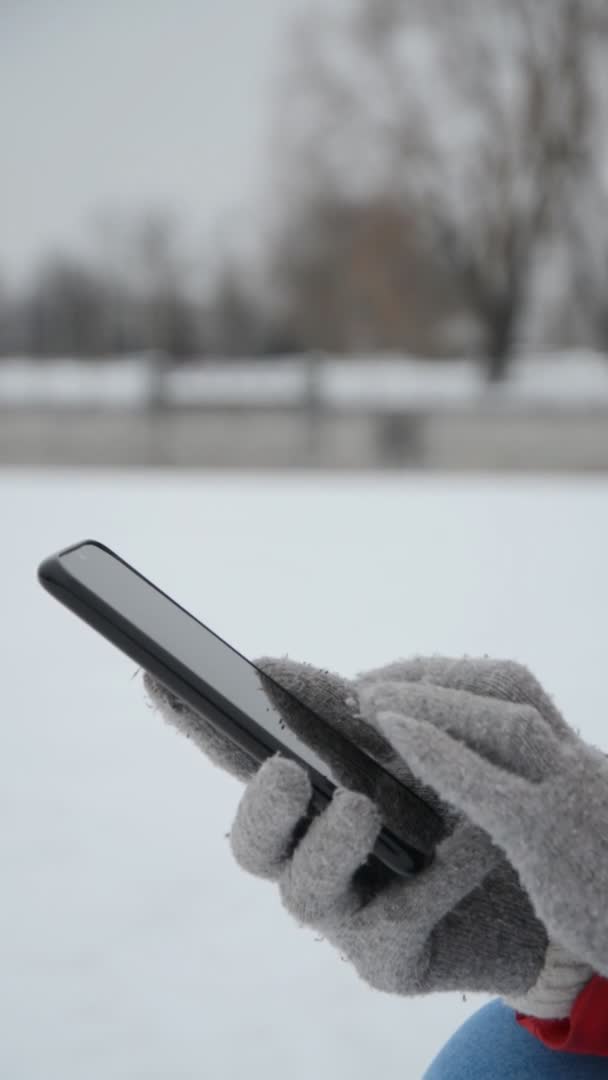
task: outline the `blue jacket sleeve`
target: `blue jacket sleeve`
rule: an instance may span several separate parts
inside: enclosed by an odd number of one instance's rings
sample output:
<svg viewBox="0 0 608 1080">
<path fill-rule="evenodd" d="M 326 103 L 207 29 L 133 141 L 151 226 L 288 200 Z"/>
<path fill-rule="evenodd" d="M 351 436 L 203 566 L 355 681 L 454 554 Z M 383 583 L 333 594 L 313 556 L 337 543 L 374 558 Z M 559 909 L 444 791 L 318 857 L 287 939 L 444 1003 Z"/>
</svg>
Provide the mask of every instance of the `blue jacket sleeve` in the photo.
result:
<svg viewBox="0 0 608 1080">
<path fill-rule="evenodd" d="M 608 1060 L 604 1057 L 574 1055 L 550 1050 L 517 1023 L 513 1011 L 499 1001 L 494 1001 L 480 1009 L 453 1035 L 424 1075 L 423 1080 L 525 1080 L 588 1080 L 594 1078 L 608 1079 Z"/>
</svg>

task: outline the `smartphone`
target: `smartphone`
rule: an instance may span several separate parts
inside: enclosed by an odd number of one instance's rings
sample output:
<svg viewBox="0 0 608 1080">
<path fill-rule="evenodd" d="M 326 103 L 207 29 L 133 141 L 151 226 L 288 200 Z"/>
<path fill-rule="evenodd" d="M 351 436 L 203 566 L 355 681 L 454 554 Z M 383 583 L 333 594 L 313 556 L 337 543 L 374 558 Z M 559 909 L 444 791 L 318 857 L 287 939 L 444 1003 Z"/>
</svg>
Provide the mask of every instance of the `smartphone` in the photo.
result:
<svg viewBox="0 0 608 1080">
<path fill-rule="evenodd" d="M 313 728 L 324 720 L 293 696 L 102 543 L 87 539 L 43 560 L 37 575 L 44 588 L 230 739 L 251 758 L 254 767 L 279 752 L 307 768 L 314 790 L 309 814 L 318 813 L 328 804 L 336 787 L 336 773 L 307 743 L 301 732 L 307 725 L 299 722 L 297 732 L 289 727 L 290 701 L 303 720 L 309 719 Z M 384 824 L 372 854 L 400 877 L 413 875 L 429 864 L 443 827 L 439 814 L 343 734 L 331 728 L 332 757 L 346 767 L 352 788 L 376 798 L 383 811 Z M 415 845 L 407 835 L 408 821 L 417 820 Z"/>
</svg>

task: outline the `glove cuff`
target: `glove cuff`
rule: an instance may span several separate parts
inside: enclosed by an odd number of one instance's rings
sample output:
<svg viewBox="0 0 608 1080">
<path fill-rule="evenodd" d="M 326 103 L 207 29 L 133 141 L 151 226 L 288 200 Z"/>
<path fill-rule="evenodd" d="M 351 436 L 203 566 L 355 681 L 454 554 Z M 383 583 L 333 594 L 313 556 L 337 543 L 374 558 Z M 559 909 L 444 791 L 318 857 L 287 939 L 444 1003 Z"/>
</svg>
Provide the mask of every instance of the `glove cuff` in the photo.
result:
<svg viewBox="0 0 608 1080">
<path fill-rule="evenodd" d="M 573 1005 L 580 992 L 593 976 L 593 969 L 587 964 L 578 960 L 559 944 L 549 942 L 543 966 L 535 983 L 525 994 L 511 997 L 504 997 L 505 1003 L 513 1008 L 516 1012 L 541 1019 L 561 1019 L 569 1016 Z"/>
</svg>

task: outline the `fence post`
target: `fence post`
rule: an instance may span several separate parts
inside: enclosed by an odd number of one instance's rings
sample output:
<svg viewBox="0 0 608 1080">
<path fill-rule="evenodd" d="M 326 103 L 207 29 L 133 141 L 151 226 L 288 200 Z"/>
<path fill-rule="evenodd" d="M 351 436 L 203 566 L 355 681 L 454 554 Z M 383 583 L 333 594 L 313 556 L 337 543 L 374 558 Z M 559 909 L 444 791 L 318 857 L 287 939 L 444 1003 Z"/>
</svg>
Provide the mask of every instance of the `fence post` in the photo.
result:
<svg viewBox="0 0 608 1080">
<path fill-rule="evenodd" d="M 304 398 L 303 403 L 306 429 L 305 446 L 306 463 L 310 466 L 318 466 L 323 463 L 323 449 L 322 445 L 324 404 L 323 395 L 323 364 L 326 359 L 320 350 L 312 350 L 305 355 L 305 367 Z"/>
</svg>

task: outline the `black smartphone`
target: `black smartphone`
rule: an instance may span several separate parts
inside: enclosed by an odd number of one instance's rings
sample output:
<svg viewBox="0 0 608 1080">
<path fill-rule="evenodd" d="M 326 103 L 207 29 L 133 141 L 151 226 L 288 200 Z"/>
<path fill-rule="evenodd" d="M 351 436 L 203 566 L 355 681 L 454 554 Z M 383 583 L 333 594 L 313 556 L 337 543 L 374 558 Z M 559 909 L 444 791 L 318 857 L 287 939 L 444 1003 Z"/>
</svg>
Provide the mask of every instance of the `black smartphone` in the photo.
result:
<svg viewBox="0 0 608 1080">
<path fill-rule="evenodd" d="M 335 771 L 308 745 L 302 735 L 288 726 L 289 707 L 284 708 L 286 699 L 316 728 L 323 720 L 184 609 L 102 543 L 88 539 L 47 558 L 39 567 L 38 578 L 46 590 L 121 650 L 191 708 L 217 727 L 258 765 L 279 751 L 306 767 L 313 785 L 312 815 L 328 804 L 336 787 Z M 383 809 L 385 824 L 375 845 L 374 856 L 398 875 L 409 876 L 423 869 L 431 860 L 435 844 L 442 834 L 442 823 L 437 813 L 377 762 L 338 731 L 331 729 L 331 755 L 345 766 L 353 788 L 375 797 Z M 415 845 L 407 836 L 408 822 L 417 821 Z"/>
</svg>

